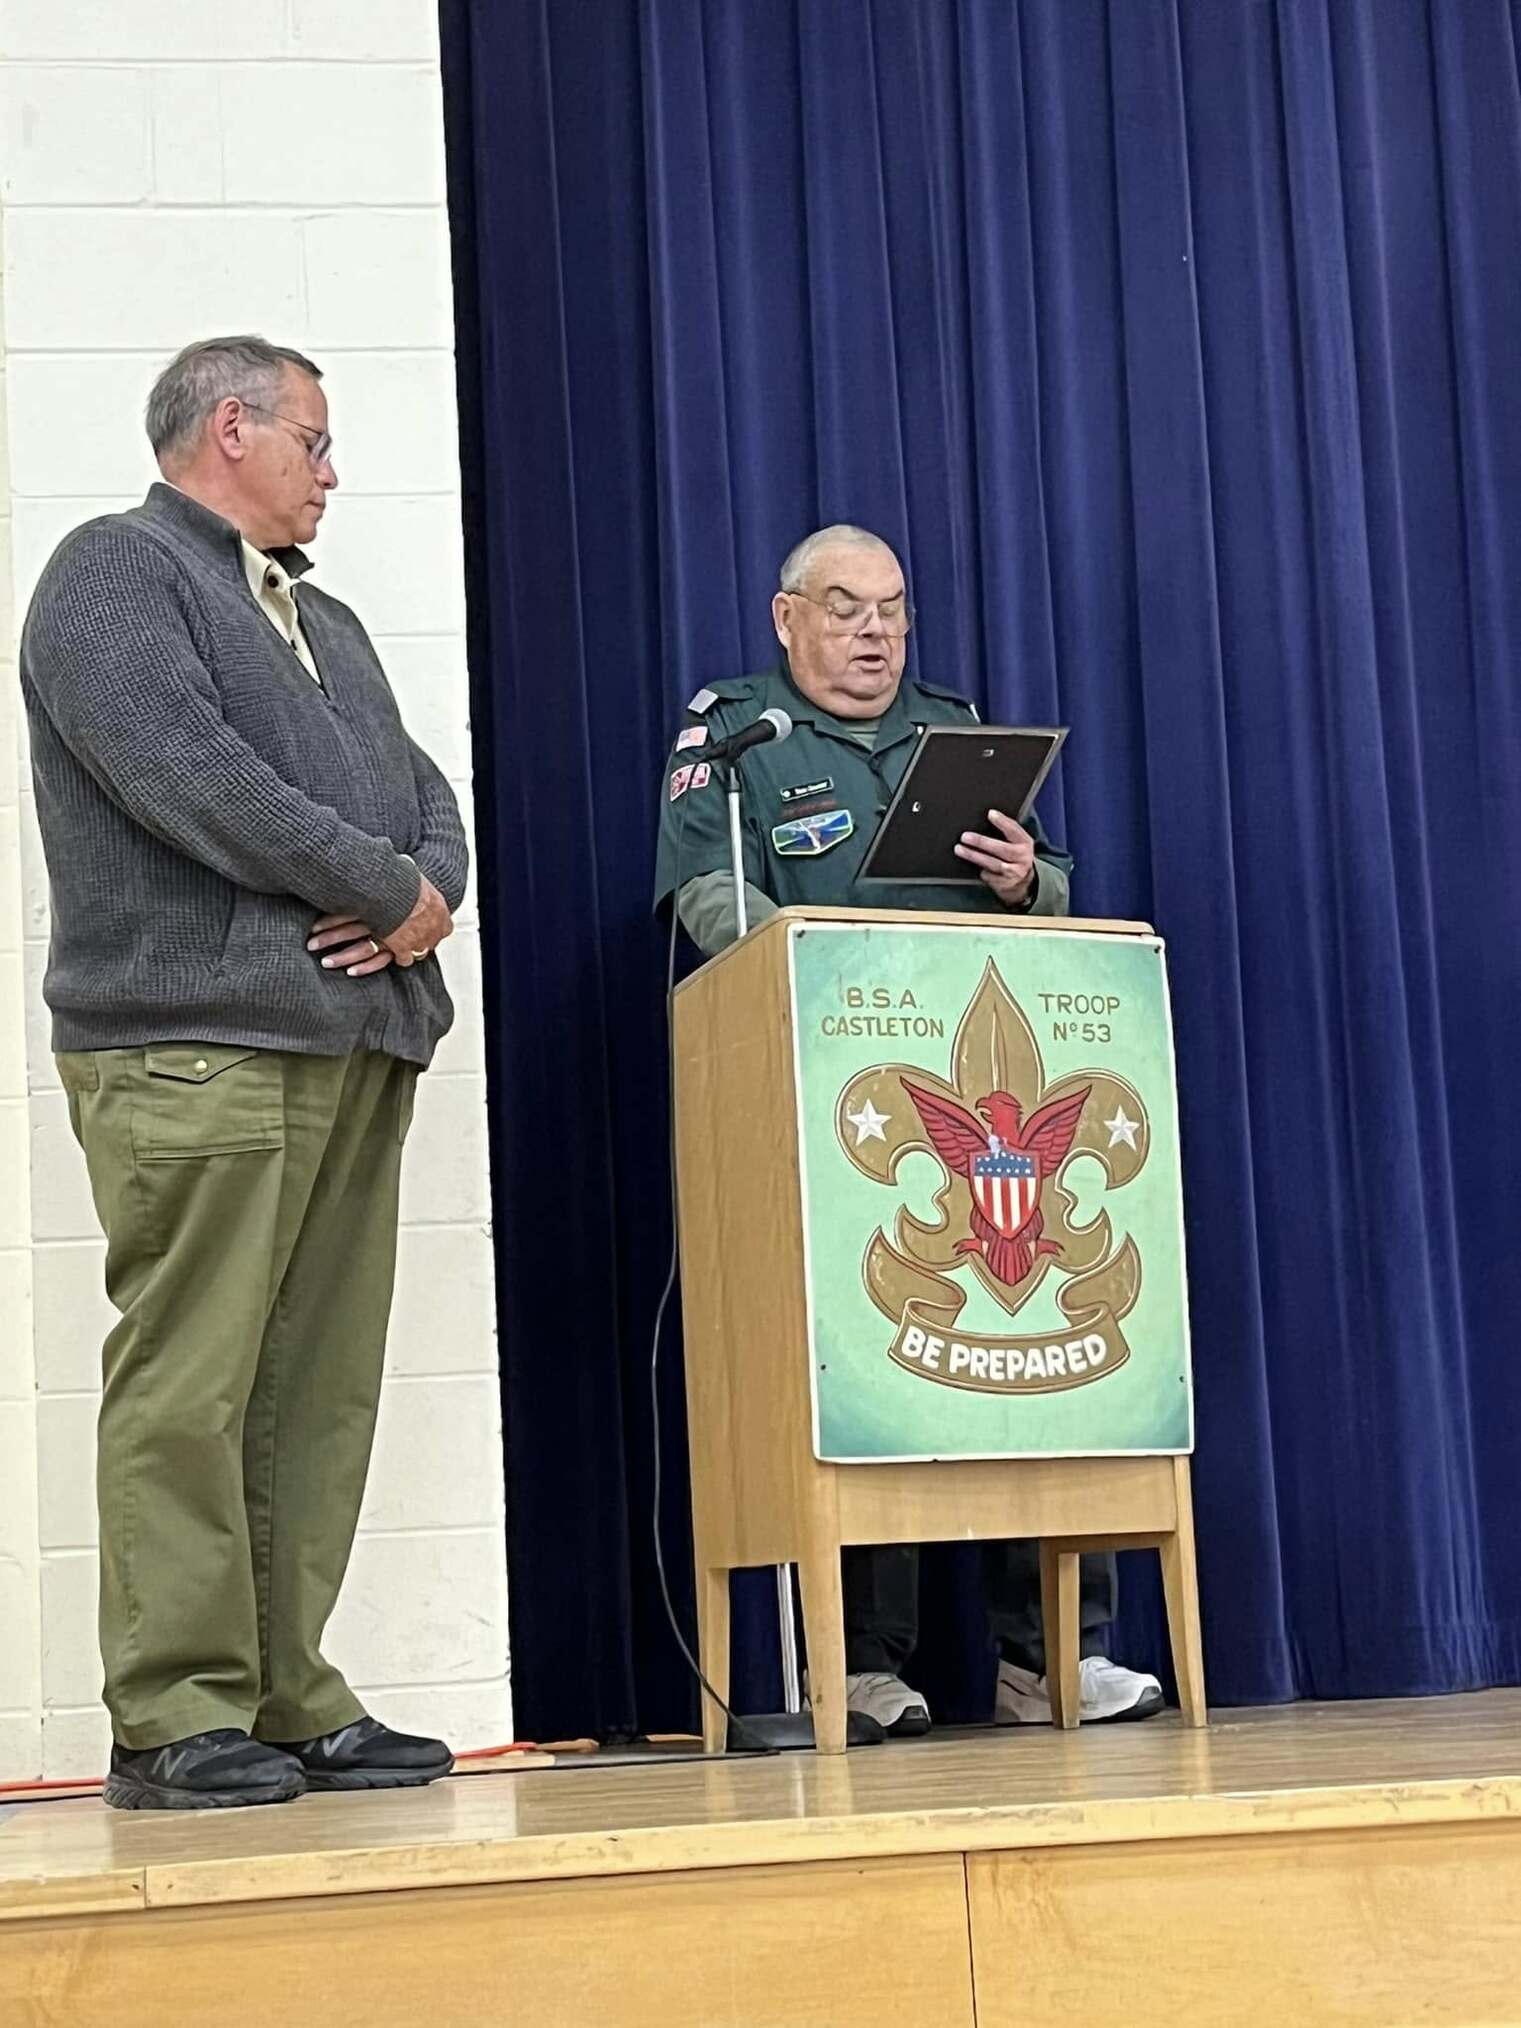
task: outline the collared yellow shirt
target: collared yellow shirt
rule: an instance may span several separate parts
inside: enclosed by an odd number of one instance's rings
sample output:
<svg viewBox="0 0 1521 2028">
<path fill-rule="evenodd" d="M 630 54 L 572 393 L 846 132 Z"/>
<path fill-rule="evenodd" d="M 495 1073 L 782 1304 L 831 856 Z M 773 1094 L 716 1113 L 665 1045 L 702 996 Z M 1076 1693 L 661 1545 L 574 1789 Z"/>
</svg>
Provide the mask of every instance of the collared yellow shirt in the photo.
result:
<svg viewBox="0 0 1521 2028">
<path fill-rule="evenodd" d="M 249 586 L 262 611 L 293 649 L 310 676 L 320 685 L 321 679 L 301 625 L 291 578 L 279 563 L 241 537 L 244 568 Z"/>
</svg>

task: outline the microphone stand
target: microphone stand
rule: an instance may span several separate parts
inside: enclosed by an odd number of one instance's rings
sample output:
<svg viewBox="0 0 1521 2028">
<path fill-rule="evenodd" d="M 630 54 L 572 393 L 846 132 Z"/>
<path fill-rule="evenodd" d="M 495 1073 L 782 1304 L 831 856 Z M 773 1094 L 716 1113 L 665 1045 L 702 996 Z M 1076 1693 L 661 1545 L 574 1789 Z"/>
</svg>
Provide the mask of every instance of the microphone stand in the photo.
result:
<svg viewBox="0 0 1521 2028">
<path fill-rule="evenodd" d="M 815 1743 L 811 1711 L 802 1710 L 798 1649 L 790 1564 L 776 1564 L 775 1572 L 784 1712 L 748 1715 L 744 1719 L 744 1733 L 774 1749 L 811 1748 Z M 741 816 L 740 754 L 714 764 L 721 773 L 727 800 L 731 867 L 737 938 L 743 937 L 748 929 Z M 847 1712 L 847 1745 L 877 1744 L 886 1737 L 882 1728 L 865 1713 Z M 731 1736 L 730 1746 L 743 1746 L 744 1739 Z"/>
<path fill-rule="evenodd" d="M 738 938 L 744 936 L 748 929 L 741 822 L 741 787 L 737 756 L 734 760 L 717 763 L 723 775 L 727 800 L 732 882 Z"/>
</svg>

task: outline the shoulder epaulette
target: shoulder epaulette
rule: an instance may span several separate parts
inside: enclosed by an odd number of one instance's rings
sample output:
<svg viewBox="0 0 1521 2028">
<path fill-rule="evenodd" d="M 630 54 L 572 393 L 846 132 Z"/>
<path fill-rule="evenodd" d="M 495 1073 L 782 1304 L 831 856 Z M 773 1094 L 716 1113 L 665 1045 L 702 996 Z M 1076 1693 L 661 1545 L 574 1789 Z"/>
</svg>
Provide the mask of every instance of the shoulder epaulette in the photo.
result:
<svg viewBox="0 0 1521 2028">
<path fill-rule="evenodd" d="M 716 703 L 740 700 L 752 693 L 765 679 L 754 674 L 718 680 L 699 689 L 686 705 L 685 710 L 690 714 L 702 716 L 711 710 Z"/>
<path fill-rule="evenodd" d="M 962 693 L 947 687 L 915 678 L 915 684 L 918 689 L 928 695 L 960 705 L 968 711 L 975 720 L 980 717 L 974 702 Z"/>
</svg>

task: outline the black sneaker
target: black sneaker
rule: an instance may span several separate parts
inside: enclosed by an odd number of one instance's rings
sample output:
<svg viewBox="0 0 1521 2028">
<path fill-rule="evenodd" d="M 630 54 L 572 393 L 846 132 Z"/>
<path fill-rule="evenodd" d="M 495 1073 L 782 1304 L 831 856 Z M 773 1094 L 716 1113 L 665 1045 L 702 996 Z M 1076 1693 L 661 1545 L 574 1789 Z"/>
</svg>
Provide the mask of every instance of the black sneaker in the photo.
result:
<svg viewBox="0 0 1521 2028">
<path fill-rule="evenodd" d="M 365 1716 L 333 1732 L 314 1739 L 280 1745 L 278 1751 L 295 1759 L 304 1771 L 307 1788 L 312 1791 L 349 1790 L 421 1786 L 447 1775 L 454 1765 L 452 1752 L 443 1741 L 397 1733 L 371 1717 Z"/>
<path fill-rule="evenodd" d="M 256 1741 L 237 1729 L 216 1729 L 139 1752 L 114 1745 L 103 1793 L 105 1802 L 114 1808 L 179 1810 L 234 1807 L 291 1801 L 303 1794 L 306 1783 L 300 1763 L 287 1754 Z"/>
</svg>

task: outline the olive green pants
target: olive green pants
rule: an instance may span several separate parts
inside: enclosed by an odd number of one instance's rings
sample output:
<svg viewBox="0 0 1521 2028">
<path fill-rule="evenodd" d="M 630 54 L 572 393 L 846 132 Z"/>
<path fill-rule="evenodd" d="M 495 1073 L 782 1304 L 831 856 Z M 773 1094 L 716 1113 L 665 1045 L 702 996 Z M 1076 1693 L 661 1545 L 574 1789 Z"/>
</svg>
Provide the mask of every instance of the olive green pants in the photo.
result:
<svg viewBox="0 0 1521 2028">
<path fill-rule="evenodd" d="M 415 1090 L 416 1068 L 374 1052 L 322 1057 L 222 1045 L 179 1043 L 62 1055 L 57 1059 L 107 1242 L 106 1289 L 121 1318 L 106 1339 L 97 1462 L 105 1696 L 118 1743 L 137 1750 L 221 1726 L 280 1743 L 321 1735 L 359 1717 L 362 1707 L 319 1648 L 349 1560 L 370 1458 L 394 1273 L 400 1157 Z"/>
</svg>

